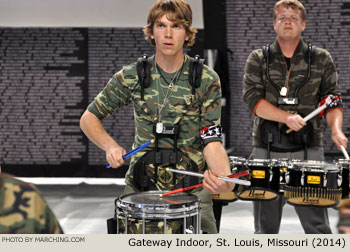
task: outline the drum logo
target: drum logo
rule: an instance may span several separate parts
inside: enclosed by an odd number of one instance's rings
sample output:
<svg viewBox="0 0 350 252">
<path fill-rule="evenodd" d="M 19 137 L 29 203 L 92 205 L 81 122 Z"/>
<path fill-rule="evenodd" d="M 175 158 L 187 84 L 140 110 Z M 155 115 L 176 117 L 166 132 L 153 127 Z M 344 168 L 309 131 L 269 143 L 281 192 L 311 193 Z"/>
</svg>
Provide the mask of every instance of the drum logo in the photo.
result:
<svg viewBox="0 0 350 252">
<path fill-rule="evenodd" d="M 319 184 L 321 183 L 321 179 L 320 176 L 307 176 L 307 183 L 310 184 Z"/>
<path fill-rule="evenodd" d="M 253 170 L 252 173 L 252 177 L 258 179 L 265 179 L 265 171 L 263 170 Z"/>
</svg>

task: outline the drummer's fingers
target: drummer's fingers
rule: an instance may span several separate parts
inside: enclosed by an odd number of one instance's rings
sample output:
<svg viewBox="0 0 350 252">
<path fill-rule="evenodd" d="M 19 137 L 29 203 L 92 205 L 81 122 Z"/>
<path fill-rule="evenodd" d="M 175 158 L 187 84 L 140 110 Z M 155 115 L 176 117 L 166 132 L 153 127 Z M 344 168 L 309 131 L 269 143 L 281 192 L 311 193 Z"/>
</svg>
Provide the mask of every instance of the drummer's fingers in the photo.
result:
<svg viewBox="0 0 350 252">
<path fill-rule="evenodd" d="M 209 173 L 207 172 L 209 171 L 205 171 L 204 174 L 203 186 L 205 186 L 210 190 L 212 191 L 210 192 L 215 192 L 217 190 L 217 186 L 214 180 L 213 181 L 213 176 L 215 180 L 215 176 Z"/>
<path fill-rule="evenodd" d="M 203 188 L 207 191 L 212 194 L 215 194 L 215 190 L 208 185 L 207 183 L 203 182 Z"/>
</svg>

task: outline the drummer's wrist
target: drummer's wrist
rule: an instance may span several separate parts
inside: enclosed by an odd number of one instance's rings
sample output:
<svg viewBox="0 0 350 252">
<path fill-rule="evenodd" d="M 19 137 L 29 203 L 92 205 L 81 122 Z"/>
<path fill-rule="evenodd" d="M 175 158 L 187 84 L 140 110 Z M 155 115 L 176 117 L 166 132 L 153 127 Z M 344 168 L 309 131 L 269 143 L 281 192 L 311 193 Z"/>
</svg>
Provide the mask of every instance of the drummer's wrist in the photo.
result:
<svg viewBox="0 0 350 252">
<path fill-rule="evenodd" d="M 225 173 L 223 172 L 219 173 L 216 171 L 211 170 L 213 169 L 208 169 L 208 172 L 212 174 L 217 177 L 227 177 L 231 175 L 231 173 Z M 226 174 L 228 175 L 225 175 Z"/>
</svg>

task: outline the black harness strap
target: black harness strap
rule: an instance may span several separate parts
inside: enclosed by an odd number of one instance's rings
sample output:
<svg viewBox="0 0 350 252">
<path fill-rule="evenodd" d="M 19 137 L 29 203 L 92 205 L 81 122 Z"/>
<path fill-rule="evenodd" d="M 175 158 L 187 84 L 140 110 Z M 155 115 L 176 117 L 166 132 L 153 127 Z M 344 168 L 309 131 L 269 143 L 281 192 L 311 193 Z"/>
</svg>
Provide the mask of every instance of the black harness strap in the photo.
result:
<svg viewBox="0 0 350 252">
<path fill-rule="evenodd" d="M 137 65 L 136 65 L 138 77 L 141 87 L 141 100 L 144 101 L 144 89 L 150 86 L 151 82 L 151 69 L 152 63 L 149 57 L 145 54 L 143 56 L 138 58 L 137 61 Z M 192 87 L 192 95 L 196 94 L 195 93 L 195 88 L 196 88 L 200 87 L 201 83 L 203 66 L 205 60 L 200 58 L 198 54 L 193 58 L 188 56 L 189 60 L 189 75 L 188 79 L 190 84 Z"/>
<path fill-rule="evenodd" d="M 155 143 L 155 150 L 146 153 L 136 165 L 134 172 L 134 181 L 141 190 L 141 191 L 145 190 L 154 189 L 154 187 L 147 176 L 146 171 L 146 165 L 151 164 L 155 165 L 154 180 L 157 184 L 158 174 L 158 166 L 162 164 L 171 164 L 176 170 L 176 164 L 183 155 L 183 153 L 177 149 L 177 144 L 179 132 L 180 130 L 178 125 L 174 125 L 175 130 L 174 134 L 166 134 L 162 133 L 160 134 L 156 132 L 156 125 L 154 125 Z M 151 82 L 151 70 L 152 64 L 151 59 L 146 55 L 144 55 L 137 59 L 136 67 L 140 85 L 141 85 L 141 100 L 144 101 L 144 89 L 150 86 Z M 189 72 L 188 81 L 192 88 L 192 95 L 195 95 L 195 89 L 200 87 L 202 78 L 202 74 L 204 59 L 202 59 L 197 55 L 193 58 L 188 56 L 189 62 Z M 161 150 L 158 146 L 158 142 L 161 137 L 173 138 L 174 144 L 173 150 Z M 185 187 L 194 184 L 198 182 L 198 178 L 194 178 L 190 176 L 186 176 L 182 181 L 182 186 Z M 197 166 L 191 159 L 190 169 L 193 171 L 199 171 Z M 175 185 L 177 174 L 174 174 L 173 179 Z M 136 173 L 135 170 L 139 170 Z"/>
<path fill-rule="evenodd" d="M 150 60 L 146 54 L 143 55 L 143 56 L 137 59 L 137 63 L 136 65 L 138 77 L 141 87 L 141 100 L 144 101 L 144 88 L 146 88 L 150 86 L 151 80 L 151 68 L 152 64 L 151 64 Z"/>
<path fill-rule="evenodd" d="M 306 52 L 305 53 L 305 60 L 308 64 L 308 74 L 296 89 L 295 92 L 294 97 L 298 97 L 299 90 L 308 82 L 311 76 L 311 68 L 313 61 L 315 57 L 315 53 L 316 47 L 314 45 L 313 47 L 311 43 L 308 43 L 308 48 Z M 269 67 L 270 61 L 274 60 L 273 59 L 273 55 L 271 53 L 270 44 L 266 44 L 268 45 L 262 47 L 263 57 L 264 55 L 266 66 L 266 74 L 267 78 L 271 84 L 277 91 L 279 94 L 280 92 L 279 87 L 271 78 L 269 72 Z"/>
<path fill-rule="evenodd" d="M 200 87 L 201 83 L 203 66 L 204 62 L 204 59 L 199 59 L 201 58 L 197 55 L 193 58 L 194 59 L 190 58 L 189 73 L 189 82 L 192 87 L 192 95 L 196 94 L 195 93 L 195 88 L 196 88 Z"/>
</svg>

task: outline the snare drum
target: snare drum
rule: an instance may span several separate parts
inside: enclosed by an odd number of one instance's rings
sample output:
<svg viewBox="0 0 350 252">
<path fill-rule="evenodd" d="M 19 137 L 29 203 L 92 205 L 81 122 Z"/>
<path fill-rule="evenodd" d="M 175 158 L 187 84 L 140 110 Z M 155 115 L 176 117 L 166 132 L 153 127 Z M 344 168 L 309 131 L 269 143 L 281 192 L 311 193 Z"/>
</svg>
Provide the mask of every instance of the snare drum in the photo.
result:
<svg viewBox="0 0 350 252">
<path fill-rule="evenodd" d="M 337 165 L 338 163 L 338 168 L 341 169 L 342 179 L 342 186 L 341 184 L 342 192 L 342 199 L 348 199 L 349 197 L 349 188 L 350 184 L 349 179 L 350 181 L 350 175 L 349 171 L 350 167 L 350 160 L 344 159 L 339 159 Z"/>
<path fill-rule="evenodd" d="M 134 193 L 123 195 L 116 199 L 115 204 L 116 208 L 115 213 L 117 221 L 117 233 L 134 234 L 196 234 L 200 233 L 200 201 L 198 197 L 192 194 L 186 193 L 180 193 L 161 197 L 162 191 L 148 191 L 144 192 Z"/>
<path fill-rule="evenodd" d="M 252 160 L 247 160 L 245 164 L 249 169 L 250 173 L 248 177 L 251 183 L 251 187 L 243 186 L 239 187 L 237 194 L 237 197 L 242 200 L 271 200 L 276 199 L 279 195 L 280 171 L 279 166 L 267 159 L 254 159 Z"/>
<path fill-rule="evenodd" d="M 296 160 L 292 160 L 289 167 L 287 169 L 284 195 L 287 199 L 287 202 L 292 205 L 306 206 L 333 207 L 341 200 L 342 194 L 341 185 L 342 181 L 340 169 L 334 164 L 327 163 L 322 161 L 316 161 L 308 160 L 304 161 Z"/>
</svg>

